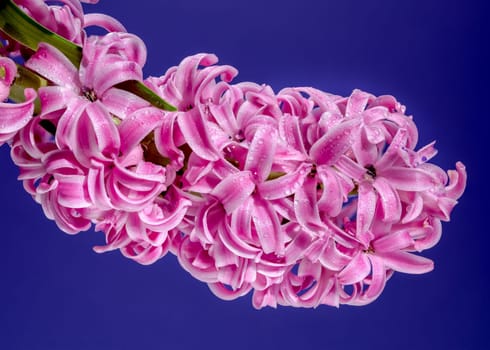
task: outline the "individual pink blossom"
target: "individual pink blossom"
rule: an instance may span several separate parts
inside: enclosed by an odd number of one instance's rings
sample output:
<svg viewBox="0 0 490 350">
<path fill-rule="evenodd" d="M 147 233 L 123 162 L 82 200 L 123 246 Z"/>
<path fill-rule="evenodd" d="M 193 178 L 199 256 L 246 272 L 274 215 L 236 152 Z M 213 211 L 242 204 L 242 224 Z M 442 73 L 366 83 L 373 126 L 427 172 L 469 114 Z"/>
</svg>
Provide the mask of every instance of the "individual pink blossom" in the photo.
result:
<svg viewBox="0 0 490 350">
<path fill-rule="evenodd" d="M 84 166 L 89 167 L 92 160 L 103 162 L 111 162 L 113 157 L 118 154 L 121 142 L 113 117 L 115 115 L 122 119 L 131 111 L 149 105 L 134 95 L 112 87 L 125 80 L 142 80 L 142 69 L 146 56 L 144 45 L 137 37 L 124 33 L 111 33 L 103 37 L 91 37 L 86 42 L 79 72 L 69 60 L 53 47 L 41 43 L 37 52 L 26 62 L 26 66 L 51 81 L 55 85 L 42 88 L 39 91 L 42 109 L 42 118 L 50 120 L 56 128 L 56 142 L 59 148 L 71 149 L 77 158 Z"/>
<path fill-rule="evenodd" d="M 76 160 L 71 152 L 67 150 L 56 150 L 46 154 L 43 160 L 43 162 L 46 173 L 39 181 L 36 188 L 35 200 L 42 205 L 46 217 L 55 220 L 59 228 L 68 233 L 76 233 L 87 230 L 91 225 L 91 221 L 82 214 L 84 208 L 90 207 L 91 203 L 86 186 L 86 181 L 85 170 Z"/>
<path fill-rule="evenodd" d="M 387 280 L 393 271 L 414 274 L 427 273 L 433 269 L 433 262 L 428 259 L 410 252 L 418 238 L 416 234 L 423 234 L 410 227 L 402 228 L 401 226 L 399 230 L 382 231 L 388 227 L 382 225 L 378 225 L 381 231 L 373 230 L 372 234 L 373 238 L 368 244 L 368 249 L 358 249 L 352 259 L 338 275 L 338 281 L 341 286 L 352 285 L 353 287 L 350 293 L 345 293 L 342 297 L 342 302 L 354 305 L 363 305 L 371 302 L 377 298 L 383 290 Z"/>
<path fill-rule="evenodd" d="M 106 246 L 96 246 L 93 250 L 100 253 L 116 249 L 120 249 L 123 255 L 145 265 L 153 263 L 162 257 L 168 252 L 171 242 L 171 234 L 182 221 L 191 202 L 180 194 L 175 188 L 170 188 L 165 197 L 156 197 L 153 202 L 147 205 L 139 211 L 131 212 L 119 210 L 113 210 L 108 212 L 101 218 L 97 224 L 96 229 L 103 231 L 106 235 Z"/>
<path fill-rule="evenodd" d="M 165 175 L 165 167 L 144 161 L 142 148 L 138 146 L 124 156 L 115 158 L 111 164 L 110 168 L 96 165 L 92 167 L 88 170 L 88 191 L 94 203 L 103 203 L 105 200 L 107 208 L 131 212 L 137 212 L 148 206 L 161 193 L 167 189 L 165 185 L 166 180 Z"/>
<path fill-rule="evenodd" d="M 19 168 L 19 180 L 23 181 L 24 187 L 27 192 L 33 196 L 36 196 L 36 187 L 39 180 L 47 173 L 43 160 L 47 154 L 58 149 L 54 142 L 51 134 L 44 128 L 40 124 L 41 119 L 35 117 L 30 119 L 28 123 L 19 131 L 13 139 L 11 145 L 11 156 L 13 161 Z"/>
</svg>

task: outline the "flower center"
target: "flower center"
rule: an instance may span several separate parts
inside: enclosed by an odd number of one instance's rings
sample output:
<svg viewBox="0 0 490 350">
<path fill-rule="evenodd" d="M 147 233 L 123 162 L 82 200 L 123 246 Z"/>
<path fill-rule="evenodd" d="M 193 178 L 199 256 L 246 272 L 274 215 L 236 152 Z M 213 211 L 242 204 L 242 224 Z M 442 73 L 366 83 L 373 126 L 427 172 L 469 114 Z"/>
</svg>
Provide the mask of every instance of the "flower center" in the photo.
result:
<svg viewBox="0 0 490 350">
<path fill-rule="evenodd" d="M 89 101 L 93 102 L 97 101 L 97 96 L 94 90 L 92 89 L 87 88 L 83 90 L 83 94 Z"/>
<path fill-rule="evenodd" d="M 316 164 L 312 164 L 312 167 L 309 174 L 307 175 L 311 177 L 315 177 L 317 175 L 317 171 Z"/>
<path fill-rule="evenodd" d="M 376 172 L 376 170 L 373 165 L 368 165 L 365 167 L 367 171 L 366 173 L 370 178 L 375 179 L 377 175 Z"/>
</svg>

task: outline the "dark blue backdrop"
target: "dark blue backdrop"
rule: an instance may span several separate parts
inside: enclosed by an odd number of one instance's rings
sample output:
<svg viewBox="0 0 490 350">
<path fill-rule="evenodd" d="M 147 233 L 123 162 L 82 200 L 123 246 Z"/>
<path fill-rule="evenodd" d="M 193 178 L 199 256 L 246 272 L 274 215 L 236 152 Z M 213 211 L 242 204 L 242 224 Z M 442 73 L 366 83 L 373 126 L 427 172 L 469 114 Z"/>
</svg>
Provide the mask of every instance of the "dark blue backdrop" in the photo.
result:
<svg viewBox="0 0 490 350">
<path fill-rule="evenodd" d="M 159 75 L 187 55 L 203 51 L 217 53 L 222 63 L 234 65 L 241 71 L 237 80 L 270 84 L 277 91 L 286 86 L 310 85 L 345 96 L 355 87 L 377 94 L 392 94 L 405 104 L 420 128 L 420 146 L 435 139 L 440 153 L 434 161 L 444 168 L 452 168 L 458 159 L 466 163 L 469 174 L 468 187 L 449 224 L 445 224 L 443 238 L 437 246 L 423 254 L 435 260 L 435 271 L 421 276 L 394 275 L 379 300 L 366 307 L 319 308 L 315 310 L 285 308 L 253 310 L 249 297 L 230 302 L 221 301 L 179 267 L 171 255 L 152 266 L 144 267 L 124 258 L 118 252 L 101 255 L 92 252 L 91 247 L 104 241 L 101 233 L 88 232 L 72 237 L 61 233 L 53 223 L 44 218 L 40 207 L 31 200 L 16 180 L 18 173 L 10 161 L 8 146 L 0 148 L 0 208 L 2 247 L 0 258 L 0 349 L 193 349 L 311 349 L 391 348 L 404 349 L 488 349 L 489 299 L 488 227 L 489 209 L 485 164 L 488 160 L 489 100 L 489 56 L 484 49 L 489 46 L 488 12 L 483 0 L 373 1 L 288 0 L 276 1 L 258 0 L 236 1 L 227 0 L 121 1 L 101 0 L 100 4 L 86 7 L 88 12 L 103 12 L 113 15 L 145 40 L 149 53 L 146 74 Z"/>
</svg>

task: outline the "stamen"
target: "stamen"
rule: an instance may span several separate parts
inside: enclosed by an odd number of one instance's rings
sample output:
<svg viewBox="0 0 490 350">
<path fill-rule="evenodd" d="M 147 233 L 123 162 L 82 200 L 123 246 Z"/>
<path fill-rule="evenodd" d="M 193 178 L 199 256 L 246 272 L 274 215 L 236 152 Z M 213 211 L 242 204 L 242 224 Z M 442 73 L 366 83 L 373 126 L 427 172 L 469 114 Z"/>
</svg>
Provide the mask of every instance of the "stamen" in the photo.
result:
<svg viewBox="0 0 490 350">
<path fill-rule="evenodd" d="M 89 101 L 93 102 L 97 101 L 97 96 L 94 90 L 92 89 L 85 89 L 84 91 L 83 89 L 83 94 Z"/>
<path fill-rule="evenodd" d="M 368 174 L 371 178 L 375 179 L 377 175 L 376 172 L 376 170 L 373 165 L 368 165 L 367 167 L 366 165 L 367 172 L 367 176 Z"/>
</svg>

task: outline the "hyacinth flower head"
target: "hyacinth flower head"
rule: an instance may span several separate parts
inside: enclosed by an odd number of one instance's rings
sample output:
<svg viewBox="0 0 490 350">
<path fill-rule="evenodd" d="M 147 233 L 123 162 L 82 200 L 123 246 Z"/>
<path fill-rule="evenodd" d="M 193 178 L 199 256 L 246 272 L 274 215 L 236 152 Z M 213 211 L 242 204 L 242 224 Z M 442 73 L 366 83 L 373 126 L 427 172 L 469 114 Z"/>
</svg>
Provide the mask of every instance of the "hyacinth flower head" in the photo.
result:
<svg viewBox="0 0 490 350">
<path fill-rule="evenodd" d="M 402 104 L 390 95 L 376 96 L 356 89 L 346 98 L 308 87 L 292 87 L 276 92 L 269 86 L 249 82 L 233 83 L 238 72 L 233 66 L 219 65 L 217 56 L 203 53 L 187 57 L 160 77 L 142 76 L 147 53 L 143 41 L 107 15 L 84 14 L 79 1 L 66 1 L 59 5 L 21 0 L 1 2 L 0 13 L 2 48 L 0 62 L 0 142 L 8 144 L 26 190 L 42 207 L 45 214 L 67 233 L 74 234 L 94 227 L 105 235 L 105 244 L 93 248 L 97 252 L 120 250 L 123 255 L 142 264 L 153 264 L 169 252 L 176 255 L 183 268 L 207 285 L 219 297 L 228 301 L 251 292 L 254 308 L 282 305 L 297 307 L 364 305 L 378 298 L 393 272 L 420 274 L 432 271 L 434 262 L 418 254 L 438 243 L 442 233 L 442 221 L 449 221 L 451 212 L 466 187 L 466 171 L 462 162 L 447 173 L 429 161 L 437 154 L 434 143 L 419 147 L 417 126 Z M 103 35 L 88 35 L 86 26 L 99 25 L 109 32 Z"/>
</svg>

